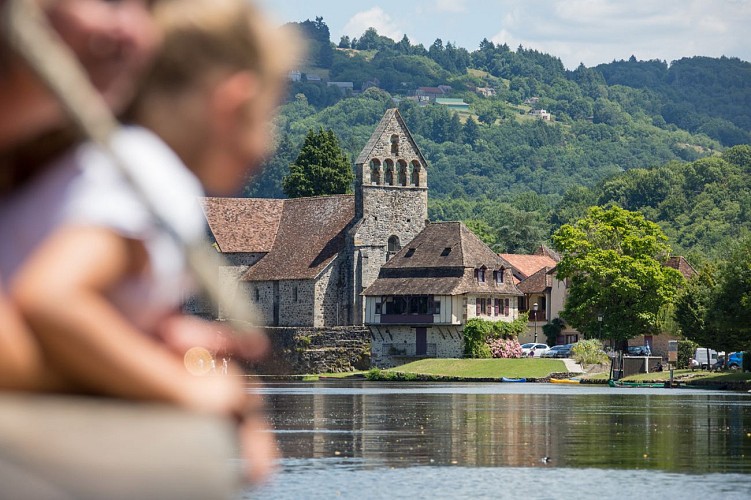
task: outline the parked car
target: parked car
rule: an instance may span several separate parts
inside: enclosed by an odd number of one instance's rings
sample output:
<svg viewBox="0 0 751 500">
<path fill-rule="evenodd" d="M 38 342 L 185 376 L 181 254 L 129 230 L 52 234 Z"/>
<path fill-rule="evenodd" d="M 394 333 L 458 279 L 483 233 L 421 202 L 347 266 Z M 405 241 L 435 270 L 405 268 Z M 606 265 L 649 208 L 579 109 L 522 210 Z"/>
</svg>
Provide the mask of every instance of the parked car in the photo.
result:
<svg viewBox="0 0 751 500">
<path fill-rule="evenodd" d="M 628 348 L 627 355 L 636 356 L 651 356 L 651 348 L 647 344 L 642 346 L 629 346 Z"/>
<path fill-rule="evenodd" d="M 566 358 L 570 357 L 573 344 L 566 344 L 562 345 L 557 345 L 551 347 L 541 356 L 547 358 Z"/>
<path fill-rule="evenodd" d="M 549 348 L 548 344 L 538 343 L 526 343 L 521 345 L 522 351 L 522 356 L 526 357 L 530 356 L 530 351 L 534 350 L 534 357 L 542 357 L 543 355 Z"/>
</svg>

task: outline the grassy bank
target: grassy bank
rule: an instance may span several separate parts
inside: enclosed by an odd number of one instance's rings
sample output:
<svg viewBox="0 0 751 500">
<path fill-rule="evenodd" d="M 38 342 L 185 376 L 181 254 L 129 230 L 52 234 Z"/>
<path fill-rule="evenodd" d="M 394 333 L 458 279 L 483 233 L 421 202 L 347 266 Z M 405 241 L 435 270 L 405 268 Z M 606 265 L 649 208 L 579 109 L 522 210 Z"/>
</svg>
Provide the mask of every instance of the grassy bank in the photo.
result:
<svg viewBox="0 0 751 500">
<path fill-rule="evenodd" d="M 552 373 L 559 373 L 566 372 L 566 367 L 563 361 L 552 359 L 532 359 L 523 358 L 519 359 L 424 359 L 382 371 L 396 373 L 446 377 L 475 378 L 481 379 L 486 378 L 546 378 Z"/>
</svg>

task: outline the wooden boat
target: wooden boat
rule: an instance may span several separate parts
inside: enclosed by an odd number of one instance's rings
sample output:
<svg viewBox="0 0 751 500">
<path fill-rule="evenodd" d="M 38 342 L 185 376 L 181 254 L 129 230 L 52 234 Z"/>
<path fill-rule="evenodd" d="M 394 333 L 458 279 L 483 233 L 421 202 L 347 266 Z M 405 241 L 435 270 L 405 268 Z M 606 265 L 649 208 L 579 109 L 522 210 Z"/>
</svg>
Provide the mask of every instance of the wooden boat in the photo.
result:
<svg viewBox="0 0 751 500">
<path fill-rule="evenodd" d="M 564 384 L 580 384 L 581 381 L 578 379 L 563 379 L 551 378 L 549 383 Z"/>
<path fill-rule="evenodd" d="M 502 377 L 502 382 L 518 383 L 527 382 L 527 379 L 525 378 L 514 378 Z"/>
<path fill-rule="evenodd" d="M 639 382 L 617 381 L 610 379 L 607 384 L 611 387 L 616 387 L 639 388 L 666 388 L 666 382 Z"/>
</svg>

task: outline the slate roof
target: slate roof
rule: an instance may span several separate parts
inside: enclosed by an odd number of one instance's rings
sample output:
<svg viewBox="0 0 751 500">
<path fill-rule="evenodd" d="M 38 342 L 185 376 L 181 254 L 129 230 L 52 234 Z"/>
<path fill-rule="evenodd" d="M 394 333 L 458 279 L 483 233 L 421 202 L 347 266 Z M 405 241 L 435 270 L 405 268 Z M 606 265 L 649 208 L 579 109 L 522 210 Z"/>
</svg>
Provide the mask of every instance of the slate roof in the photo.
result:
<svg viewBox="0 0 751 500">
<path fill-rule="evenodd" d="M 260 281 L 306 279 L 314 279 L 331 262 L 345 246 L 345 232 L 355 216 L 355 204 L 353 195 L 337 195 L 330 196 L 277 200 L 284 202 L 273 245 L 266 256 L 248 270 L 241 281 Z"/>
<path fill-rule="evenodd" d="M 429 223 L 409 244 L 404 247 L 381 268 L 378 279 L 362 293 L 367 296 L 433 294 L 438 295 L 458 295 L 466 293 L 486 293 L 523 295 L 514 284 L 508 271 L 504 283 L 497 284 L 493 278 L 493 271 L 498 270 L 505 265 L 504 261 L 480 240 L 461 222 Z M 486 282 L 478 283 L 473 272 L 482 266 L 486 267 Z"/>
<path fill-rule="evenodd" d="M 427 168 L 428 164 L 416 143 L 412 137 L 410 132 L 399 112 L 397 108 L 392 108 L 387 110 L 378 125 L 358 156 L 355 162 L 356 166 L 364 164 L 370 160 L 373 151 L 383 136 L 392 120 L 396 120 L 405 135 L 409 141 L 411 146 L 416 152 L 421 164 Z M 386 142 L 390 142 L 390 133 L 388 138 L 384 139 Z"/>
<path fill-rule="evenodd" d="M 220 198 L 209 197 L 199 200 L 210 229 L 221 252 L 226 253 L 242 252 L 253 253 L 265 253 L 271 250 L 280 222 L 284 200 L 268 199 L 233 198 Z"/>
</svg>

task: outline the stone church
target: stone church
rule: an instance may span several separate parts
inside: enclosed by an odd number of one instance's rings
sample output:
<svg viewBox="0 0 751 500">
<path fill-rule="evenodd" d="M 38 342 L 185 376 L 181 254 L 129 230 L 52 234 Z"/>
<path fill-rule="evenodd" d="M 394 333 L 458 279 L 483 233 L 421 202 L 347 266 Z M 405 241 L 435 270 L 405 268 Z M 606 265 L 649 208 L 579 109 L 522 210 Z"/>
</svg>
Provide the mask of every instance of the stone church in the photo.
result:
<svg viewBox="0 0 751 500">
<path fill-rule="evenodd" d="M 356 176 L 355 194 L 289 199 L 207 198 L 201 201 L 215 247 L 226 259 L 227 265 L 218 270 L 221 286 L 244 290 L 248 306 L 256 310 L 260 326 L 325 328 L 335 326 L 362 325 L 365 313 L 362 292 L 375 281 L 382 266 L 425 228 L 427 221 L 427 185 L 428 165 L 412 137 L 397 109 L 388 109 L 355 162 Z M 189 306 L 193 313 L 226 320 L 224 307 L 212 308 L 195 299 Z"/>
</svg>

